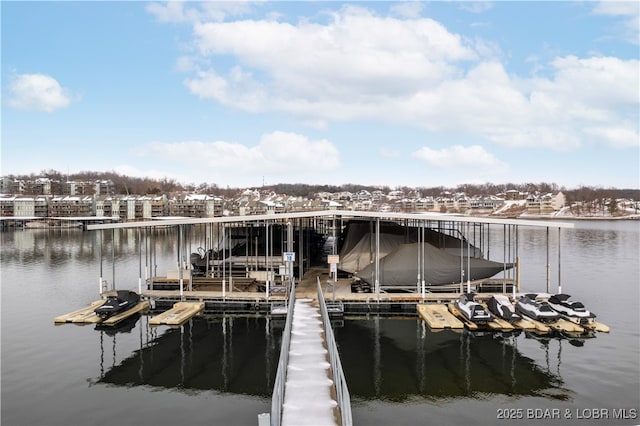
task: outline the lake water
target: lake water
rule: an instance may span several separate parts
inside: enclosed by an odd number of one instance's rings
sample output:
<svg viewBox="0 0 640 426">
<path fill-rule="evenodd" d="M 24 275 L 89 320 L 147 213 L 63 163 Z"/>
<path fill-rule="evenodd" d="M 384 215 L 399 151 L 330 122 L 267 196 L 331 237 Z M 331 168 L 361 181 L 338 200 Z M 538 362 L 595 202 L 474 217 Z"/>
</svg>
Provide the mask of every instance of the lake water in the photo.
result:
<svg viewBox="0 0 640 426">
<path fill-rule="evenodd" d="M 100 263 L 97 232 L 24 230 L 1 232 L 1 422 L 5 425 L 256 425 L 258 413 L 270 411 L 270 398 L 277 365 L 283 322 L 257 316 L 202 316 L 178 328 L 148 326 L 148 316 L 137 317 L 117 330 L 99 330 L 93 325 L 53 325 L 53 318 L 84 306 L 98 298 Z M 541 338 L 522 332 L 517 334 L 430 332 L 418 318 L 348 317 L 336 326 L 335 333 L 351 395 L 354 424 L 439 424 L 491 425 L 500 424 L 639 424 L 640 370 L 639 257 L 640 221 L 579 221 L 575 228 L 561 231 L 561 281 L 564 291 L 583 301 L 612 332 L 585 339 Z M 103 277 L 120 288 L 137 288 L 140 267 L 135 232 L 125 230 L 114 235 L 115 272 L 111 265 L 111 233 L 104 234 Z M 518 234 L 523 290 L 546 291 L 546 230 L 523 227 Z M 175 238 L 170 233 L 156 238 L 159 272 L 175 268 Z M 557 232 L 550 233 L 552 289 L 557 288 Z"/>
</svg>

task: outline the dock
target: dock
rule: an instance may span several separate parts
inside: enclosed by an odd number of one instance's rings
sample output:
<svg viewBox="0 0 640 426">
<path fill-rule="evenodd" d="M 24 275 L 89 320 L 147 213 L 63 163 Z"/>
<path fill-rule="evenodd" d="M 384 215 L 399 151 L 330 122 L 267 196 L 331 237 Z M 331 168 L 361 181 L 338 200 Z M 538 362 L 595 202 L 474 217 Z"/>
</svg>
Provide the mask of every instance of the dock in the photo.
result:
<svg viewBox="0 0 640 426">
<path fill-rule="evenodd" d="M 176 302 L 172 308 L 164 312 L 149 319 L 149 325 L 153 326 L 157 326 L 162 324 L 166 325 L 175 326 L 181 325 L 189 319 L 204 311 L 205 306 L 205 302 Z"/>
<path fill-rule="evenodd" d="M 78 324 L 95 324 L 99 323 L 105 325 L 110 326 L 114 325 L 131 316 L 137 313 L 143 312 L 149 309 L 150 305 L 149 301 L 143 301 L 137 304 L 133 307 L 125 311 L 108 318 L 109 319 L 104 320 L 94 312 L 94 309 L 103 304 L 106 300 L 99 300 L 92 302 L 89 306 L 54 318 L 54 323 L 57 324 L 71 323 Z"/>
<path fill-rule="evenodd" d="M 478 330 L 479 326 L 479 325 L 473 322 L 468 319 L 457 309 L 453 303 L 447 305 L 449 312 L 461 320 L 468 329 L 473 331 Z"/>
<path fill-rule="evenodd" d="M 93 321 L 93 317 L 95 317 L 99 320 L 101 319 L 95 314 L 94 309 L 103 304 L 106 301 L 101 299 L 94 301 L 88 306 L 69 313 L 54 318 L 54 324 L 75 323 L 90 323 Z"/>
<path fill-rule="evenodd" d="M 417 310 L 418 314 L 427 324 L 432 329 L 460 329 L 464 328 L 464 324 L 448 311 L 446 305 L 436 304 L 417 304 Z"/>
<path fill-rule="evenodd" d="M 607 333 L 611 332 L 610 331 L 610 327 L 606 325 L 595 321 L 589 324 L 582 325 L 584 328 L 589 330 Z"/>
<path fill-rule="evenodd" d="M 127 318 L 137 313 L 145 312 L 149 309 L 150 305 L 149 301 L 143 301 L 138 303 L 133 307 L 125 311 L 118 314 L 112 316 L 101 322 L 101 324 L 106 325 L 114 325 Z"/>
<path fill-rule="evenodd" d="M 335 400 L 330 360 L 324 337 L 325 332 L 319 309 L 311 304 L 312 299 L 296 299 L 294 307 L 284 397 L 282 408 L 282 425 L 314 424 L 339 425 L 335 408 L 338 404 Z"/>
</svg>

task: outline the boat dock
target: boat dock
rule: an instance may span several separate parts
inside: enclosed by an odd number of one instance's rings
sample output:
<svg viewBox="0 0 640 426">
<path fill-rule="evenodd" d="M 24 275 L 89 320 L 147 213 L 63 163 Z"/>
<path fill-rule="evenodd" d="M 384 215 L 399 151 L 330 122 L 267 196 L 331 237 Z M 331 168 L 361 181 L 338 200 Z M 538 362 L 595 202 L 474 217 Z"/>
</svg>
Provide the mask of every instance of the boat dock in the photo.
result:
<svg viewBox="0 0 640 426">
<path fill-rule="evenodd" d="M 149 324 L 152 326 L 162 325 L 179 326 L 191 318 L 200 313 L 204 310 L 205 304 L 204 302 L 176 302 L 172 308 L 164 312 L 149 319 Z"/>
<path fill-rule="evenodd" d="M 142 301 L 131 308 L 118 314 L 112 316 L 104 320 L 94 312 L 94 309 L 103 304 L 106 300 L 98 300 L 93 302 L 89 306 L 54 318 L 54 323 L 57 324 L 71 323 L 78 324 L 100 324 L 108 326 L 113 326 L 135 314 L 147 311 L 150 307 L 150 301 Z"/>
<path fill-rule="evenodd" d="M 54 318 L 54 324 L 74 323 L 78 324 L 95 323 L 100 322 L 100 317 L 95 314 L 94 309 L 103 304 L 106 300 L 98 300 L 94 301 L 88 306 L 77 310 Z"/>
<path fill-rule="evenodd" d="M 458 319 L 448 311 L 447 306 L 439 304 L 417 304 L 417 311 L 419 315 L 427 324 L 432 329 L 464 329 L 464 323 Z"/>
</svg>

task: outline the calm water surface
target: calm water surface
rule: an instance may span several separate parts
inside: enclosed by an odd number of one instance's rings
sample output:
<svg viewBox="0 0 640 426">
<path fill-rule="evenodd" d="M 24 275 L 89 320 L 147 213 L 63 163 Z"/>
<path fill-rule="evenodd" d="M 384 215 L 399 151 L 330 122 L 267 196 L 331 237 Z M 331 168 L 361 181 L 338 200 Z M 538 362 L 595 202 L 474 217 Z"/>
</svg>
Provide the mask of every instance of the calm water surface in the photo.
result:
<svg viewBox="0 0 640 426">
<path fill-rule="evenodd" d="M 258 413 L 268 412 L 284 322 L 257 316 L 206 316 L 194 319 L 180 328 L 148 327 L 148 316 L 137 317 L 117 330 L 101 330 L 93 325 L 53 325 L 53 317 L 78 309 L 98 298 L 100 267 L 97 232 L 24 230 L 1 233 L 1 313 L 2 425 L 256 425 Z M 541 338 L 523 332 L 514 334 L 431 332 L 416 318 L 347 317 L 335 330 L 351 395 L 355 424 L 596 424 L 639 424 L 640 374 L 639 251 L 640 225 L 637 221 L 585 221 L 561 233 L 561 282 L 564 291 L 583 301 L 613 331 L 587 339 Z M 136 288 L 140 274 L 139 249 L 134 231 L 104 234 L 103 278 L 121 288 Z M 518 235 L 524 290 L 546 290 L 546 230 L 523 228 Z M 172 234 L 157 237 L 158 273 L 175 268 L 177 248 Z M 552 290 L 558 287 L 556 232 L 550 233 Z M 537 419 L 544 414 L 559 413 L 560 419 Z M 118 268 L 112 269 L 111 246 Z M 501 260 L 502 254 L 491 252 L 493 260 Z M 521 417 L 513 421 L 499 417 Z"/>
</svg>

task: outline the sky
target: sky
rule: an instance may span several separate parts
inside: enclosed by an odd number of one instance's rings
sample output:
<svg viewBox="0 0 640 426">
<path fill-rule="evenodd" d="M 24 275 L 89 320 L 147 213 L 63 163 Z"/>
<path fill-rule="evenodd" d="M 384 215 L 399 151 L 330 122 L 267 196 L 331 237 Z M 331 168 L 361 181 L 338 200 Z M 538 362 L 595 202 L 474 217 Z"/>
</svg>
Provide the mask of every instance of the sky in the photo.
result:
<svg viewBox="0 0 640 426">
<path fill-rule="evenodd" d="M 554 183 L 569 190 L 581 186 L 640 188 L 640 1 L 363 2 L 313 1 L 276 2 L 0 1 L 2 103 L 0 175 L 38 174 L 45 169 L 68 173 L 84 171 L 112 171 L 129 176 L 173 179 L 183 184 L 214 184 L 220 187 L 242 188 L 281 183 L 429 187 L 489 183 Z"/>
</svg>

